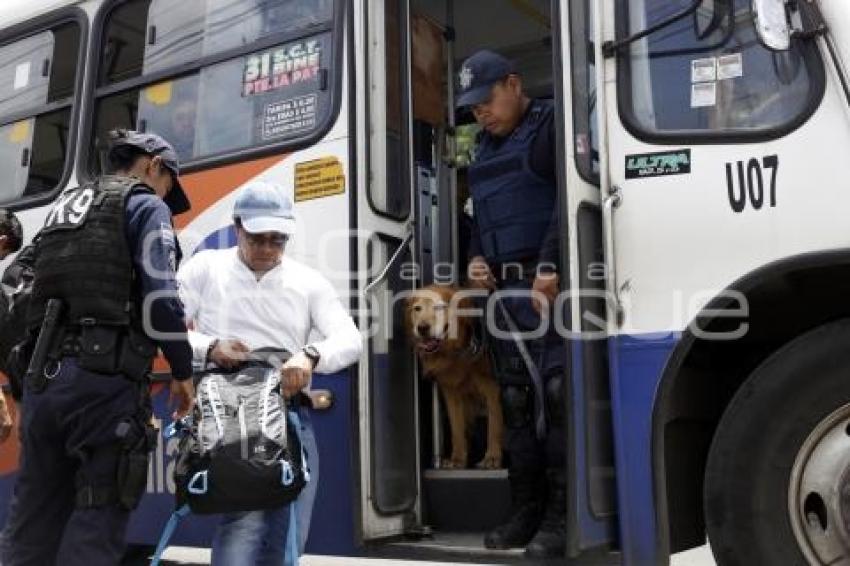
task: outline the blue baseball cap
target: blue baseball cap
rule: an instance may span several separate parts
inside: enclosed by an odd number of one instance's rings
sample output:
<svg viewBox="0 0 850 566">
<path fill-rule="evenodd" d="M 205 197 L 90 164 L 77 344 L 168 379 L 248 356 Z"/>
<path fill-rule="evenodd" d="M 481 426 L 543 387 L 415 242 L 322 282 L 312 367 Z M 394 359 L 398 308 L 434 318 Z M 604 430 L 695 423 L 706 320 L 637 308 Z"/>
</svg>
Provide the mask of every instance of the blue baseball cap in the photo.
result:
<svg viewBox="0 0 850 566">
<path fill-rule="evenodd" d="M 237 195 L 233 215 L 234 219 L 238 219 L 245 230 L 250 233 L 277 232 L 288 236 L 295 233 L 295 226 L 294 205 L 292 199 L 286 192 L 282 186 L 262 181 L 252 181 L 243 187 Z"/>
<path fill-rule="evenodd" d="M 516 72 L 512 63 L 504 57 L 490 50 L 481 50 L 469 57 L 462 65 L 458 75 L 459 94 L 456 104 L 457 108 L 472 106 L 489 100 L 492 87 L 495 83 Z"/>
<path fill-rule="evenodd" d="M 141 132 L 133 130 L 115 130 L 112 134 L 111 143 L 113 147 L 124 145 L 133 146 L 152 156 L 160 156 L 163 164 L 172 172 L 174 181 L 172 189 L 164 196 L 163 200 L 175 216 L 191 209 L 191 204 L 179 180 L 180 169 L 178 155 L 169 142 L 162 137 L 152 132 Z"/>
</svg>

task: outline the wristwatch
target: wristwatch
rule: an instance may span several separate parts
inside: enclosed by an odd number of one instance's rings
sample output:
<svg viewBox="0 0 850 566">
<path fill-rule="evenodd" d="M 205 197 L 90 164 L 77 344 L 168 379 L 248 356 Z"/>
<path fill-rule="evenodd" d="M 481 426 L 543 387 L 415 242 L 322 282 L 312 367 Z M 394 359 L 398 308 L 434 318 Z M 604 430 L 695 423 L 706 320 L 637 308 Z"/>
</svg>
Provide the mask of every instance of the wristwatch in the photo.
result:
<svg viewBox="0 0 850 566">
<path fill-rule="evenodd" d="M 215 337 L 210 343 L 206 352 L 204 363 L 207 364 L 212 361 L 211 356 L 213 351 L 219 343 L 219 339 Z"/>
<path fill-rule="evenodd" d="M 307 345 L 301 350 L 313 363 L 314 368 L 318 365 L 321 355 L 316 347 L 312 345 Z"/>
</svg>

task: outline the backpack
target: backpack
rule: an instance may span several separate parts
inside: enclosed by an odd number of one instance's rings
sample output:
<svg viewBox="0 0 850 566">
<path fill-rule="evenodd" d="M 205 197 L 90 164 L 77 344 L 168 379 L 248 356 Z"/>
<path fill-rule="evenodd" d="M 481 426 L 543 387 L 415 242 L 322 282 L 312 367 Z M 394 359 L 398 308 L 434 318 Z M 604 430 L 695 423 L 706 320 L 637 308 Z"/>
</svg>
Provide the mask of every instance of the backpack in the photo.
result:
<svg viewBox="0 0 850 566">
<path fill-rule="evenodd" d="M 152 565 L 157 564 L 180 520 L 191 511 L 197 514 L 228 513 L 278 508 L 294 501 L 309 480 L 307 459 L 298 434 L 300 427 L 297 413 L 287 405 L 280 393 L 279 371 L 268 362 L 254 361 L 243 365 L 239 370 L 229 373 L 216 369 L 195 376 L 196 401 L 192 416 L 169 426 L 165 436 L 181 435 L 174 471 L 177 508 L 162 533 Z M 292 541 L 289 552 L 297 553 L 297 545 Z M 290 528 L 290 538 L 294 537 L 294 528 Z"/>
<path fill-rule="evenodd" d="M 0 294 L 0 371 L 7 375 L 13 397 L 17 400 L 21 399 L 23 388 L 23 378 L 29 364 L 29 357 L 33 335 L 27 330 L 27 314 L 32 292 L 36 248 L 33 243 L 22 249 L 3 273 Z"/>
<path fill-rule="evenodd" d="M 193 423 L 179 444 L 179 454 L 174 471 L 178 505 L 187 504 L 193 513 L 208 514 L 278 508 L 296 499 L 309 477 L 306 459 L 293 418 L 279 392 L 279 371 L 262 364 L 245 367 L 234 373 L 205 372 L 196 385 L 196 400 Z M 246 490 L 244 485 L 252 485 L 256 489 Z"/>
</svg>

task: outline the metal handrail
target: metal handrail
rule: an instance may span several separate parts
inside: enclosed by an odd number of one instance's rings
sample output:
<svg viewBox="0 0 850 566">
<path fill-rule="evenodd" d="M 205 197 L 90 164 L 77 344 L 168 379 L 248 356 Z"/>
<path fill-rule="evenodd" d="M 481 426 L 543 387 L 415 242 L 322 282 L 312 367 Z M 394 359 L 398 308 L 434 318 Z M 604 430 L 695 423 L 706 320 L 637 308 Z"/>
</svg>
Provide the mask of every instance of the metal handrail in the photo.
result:
<svg viewBox="0 0 850 566">
<path fill-rule="evenodd" d="M 395 252 L 379 275 L 370 283 L 365 287 L 364 292 L 366 294 L 372 294 L 375 288 L 386 280 L 391 270 L 402 256 L 412 241 L 413 235 L 412 224 L 408 222 L 407 229 L 407 235 L 402 243 Z"/>
<path fill-rule="evenodd" d="M 603 201 L 603 232 L 607 274 L 606 278 L 608 295 L 613 304 L 612 311 L 616 325 L 619 326 L 622 322 L 624 312 L 617 285 L 614 227 L 614 221 L 613 217 L 614 211 L 622 203 L 622 191 L 617 185 L 610 187 L 609 194 Z"/>
</svg>

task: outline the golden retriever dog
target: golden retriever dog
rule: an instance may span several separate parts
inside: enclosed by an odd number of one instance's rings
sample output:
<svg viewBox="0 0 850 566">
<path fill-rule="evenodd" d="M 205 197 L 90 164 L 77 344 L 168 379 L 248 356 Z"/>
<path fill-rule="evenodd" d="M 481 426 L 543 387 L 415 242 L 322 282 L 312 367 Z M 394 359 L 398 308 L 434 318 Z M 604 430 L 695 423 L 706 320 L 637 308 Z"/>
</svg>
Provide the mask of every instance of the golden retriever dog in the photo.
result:
<svg viewBox="0 0 850 566">
<path fill-rule="evenodd" d="M 502 466 L 502 440 L 504 427 L 499 388 L 493 376 L 487 354 L 474 337 L 472 319 L 468 316 L 460 316 L 458 311 L 473 308 L 470 299 L 458 296 L 458 288 L 445 285 L 433 285 L 415 291 L 406 301 L 405 310 L 406 329 L 422 365 L 424 376 L 436 382 L 445 402 L 451 430 L 451 457 L 443 461 L 443 468 L 464 468 L 467 464 L 468 445 L 467 432 L 474 418 L 485 410 L 488 420 L 486 452 L 483 459 L 475 465 L 479 468 L 494 469 Z"/>
</svg>

